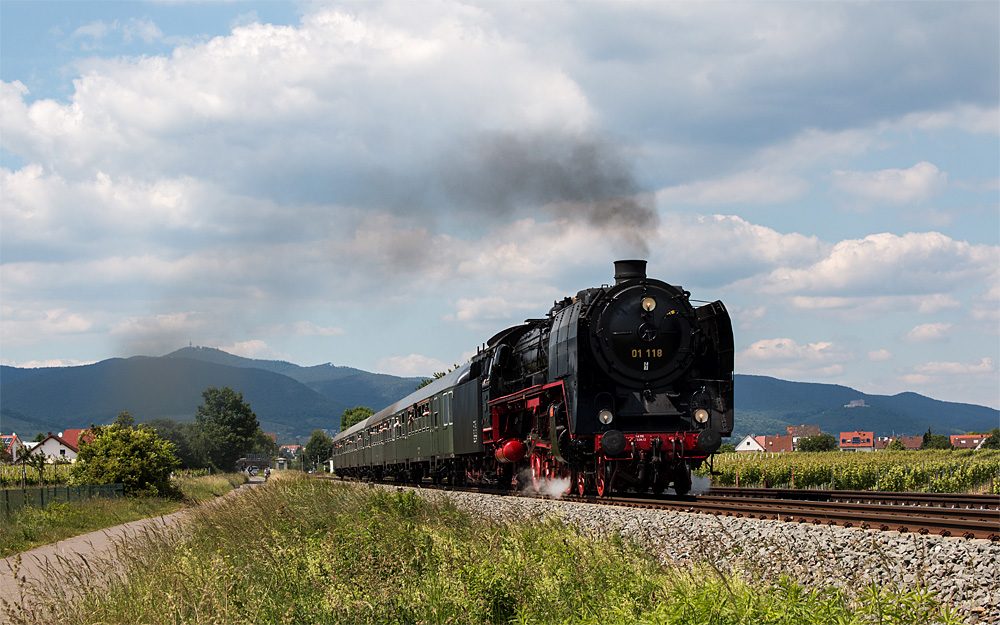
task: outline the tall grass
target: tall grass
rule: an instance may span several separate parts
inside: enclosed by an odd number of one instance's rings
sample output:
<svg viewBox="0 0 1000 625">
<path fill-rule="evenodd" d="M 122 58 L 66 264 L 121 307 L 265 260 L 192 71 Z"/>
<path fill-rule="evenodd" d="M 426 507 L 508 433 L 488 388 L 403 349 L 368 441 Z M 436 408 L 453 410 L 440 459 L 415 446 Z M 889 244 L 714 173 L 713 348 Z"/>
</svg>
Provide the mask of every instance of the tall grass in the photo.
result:
<svg viewBox="0 0 1000 625">
<path fill-rule="evenodd" d="M 409 491 L 392 492 L 280 474 L 266 485 L 200 509 L 183 535 L 151 535 L 117 567 L 107 566 L 98 574 L 76 578 L 77 598 L 37 600 L 15 615 L 16 622 L 187 623 L 696 623 L 921 623 L 948 619 L 925 591 L 909 595 L 873 588 L 869 597 L 853 598 L 836 589 L 809 591 L 786 579 L 769 586 L 723 574 L 709 565 L 691 568 L 664 567 L 640 546 L 618 538 L 591 539 L 554 519 L 503 523 L 468 515 L 447 501 L 432 504 Z M 876 616 L 866 605 L 905 605 L 895 613 Z"/>
</svg>

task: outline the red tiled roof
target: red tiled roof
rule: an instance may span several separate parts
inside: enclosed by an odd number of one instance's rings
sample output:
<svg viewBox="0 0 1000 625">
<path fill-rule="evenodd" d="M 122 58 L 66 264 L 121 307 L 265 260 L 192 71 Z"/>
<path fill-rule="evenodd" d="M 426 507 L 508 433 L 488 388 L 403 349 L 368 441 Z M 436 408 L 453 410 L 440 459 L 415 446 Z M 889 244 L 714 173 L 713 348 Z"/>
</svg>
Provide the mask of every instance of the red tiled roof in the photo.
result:
<svg viewBox="0 0 1000 625">
<path fill-rule="evenodd" d="M 92 442 L 92 435 L 89 434 L 89 427 L 88 429 L 71 429 L 65 430 L 61 438 L 61 439 L 75 450 L 78 450 L 81 436 L 84 432 L 88 432 L 88 436 L 84 438 L 88 442 Z"/>
<path fill-rule="evenodd" d="M 873 432 L 855 431 L 850 432 L 840 432 L 839 446 L 842 448 L 851 448 L 870 447 L 874 448 L 874 442 L 875 440 Z"/>
</svg>

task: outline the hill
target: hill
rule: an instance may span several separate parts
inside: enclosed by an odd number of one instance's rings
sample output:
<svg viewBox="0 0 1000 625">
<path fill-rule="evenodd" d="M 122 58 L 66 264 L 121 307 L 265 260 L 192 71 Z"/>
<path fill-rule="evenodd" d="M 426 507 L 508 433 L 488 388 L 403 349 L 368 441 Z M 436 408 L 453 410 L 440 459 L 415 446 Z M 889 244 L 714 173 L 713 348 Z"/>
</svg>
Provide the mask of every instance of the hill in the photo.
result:
<svg viewBox="0 0 1000 625">
<path fill-rule="evenodd" d="M 162 357 L 141 357 L 108 360 L 87 366 L 33 369 L 0 366 L 0 430 L 31 437 L 38 432 L 54 431 L 112 422 L 120 411 L 129 410 L 139 423 L 156 418 L 193 421 L 204 388 L 229 386 L 240 392 L 257 415 L 265 431 L 276 432 L 283 441 L 308 436 L 313 429 L 337 430 L 341 413 L 352 406 L 367 406 L 378 410 L 412 391 L 421 378 L 404 378 L 326 364 L 303 368 L 290 362 L 243 358 L 216 349 L 188 347 Z M 868 395 L 840 385 L 793 382 L 763 376 L 735 375 L 736 424 L 733 435 L 734 443 L 747 434 L 782 434 L 788 425 L 815 424 L 830 433 L 855 430 L 874 431 L 876 435 L 933 433 L 948 434 L 995 428 L 1000 420 L 1000 411 L 987 407 L 939 401 L 913 393 L 890 396 Z"/>
<path fill-rule="evenodd" d="M 211 386 L 229 386 L 240 392 L 257 415 L 263 429 L 286 437 L 310 433 L 312 429 L 333 427 L 333 415 L 339 416 L 346 406 L 330 399 L 286 376 L 260 369 L 233 367 L 188 359 L 135 357 L 127 359 L 113 359 L 86 366 L 34 370 L 33 375 L 22 375 L 15 369 L 4 367 L 0 373 L 2 388 L 0 411 L 3 430 L 29 434 L 35 431 L 56 431 L 112 422 L 119 411 L 129 410 L 139 423 L 155 418 L 168 418 L 178 421 L 192 421 L 202 400 L 201 392 Z"/>
<path fill-rule="evenodd" d="M 736 426 L 732 438 L 737 439 L 749 434 L 755 435 L 783 433 L 788 425 L 820 425 L 823 432 L 836 433 L 856 430 L 873 431 L 877 437 L 895 434 L 916 435 L 930 430 L 938 434 L 957 434 L 974 430 L 985 431 L 996 427 L 1000 421 L 1000 411 L 988 407 L 935 400 L 915 393 L 903 393 L 891 396 L 869 395 L 841 385 L 793 382 L 763 376 L 735 375 Z"/>
</svg>

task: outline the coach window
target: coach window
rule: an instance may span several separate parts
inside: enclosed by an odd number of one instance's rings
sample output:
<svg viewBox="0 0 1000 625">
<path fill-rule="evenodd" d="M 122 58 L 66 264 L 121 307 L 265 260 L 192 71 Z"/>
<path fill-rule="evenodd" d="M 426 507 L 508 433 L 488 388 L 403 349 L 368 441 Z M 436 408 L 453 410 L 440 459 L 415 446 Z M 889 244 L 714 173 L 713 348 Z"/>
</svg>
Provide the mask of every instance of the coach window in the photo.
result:
<svg viewBox="0 0 1000 625">
<path fill-rule="evenodd" d="M 437 396 L 432 399 L 432 427 L 439 427 L 439 414 L 440 400 Z"/>
<path fill-rule="evenodd" d="M 443 421 L 445 426 L 452 425 L 452 396 L 453 392 L 450 391 L 444 394 L 443 399 Z"/>
</svg>

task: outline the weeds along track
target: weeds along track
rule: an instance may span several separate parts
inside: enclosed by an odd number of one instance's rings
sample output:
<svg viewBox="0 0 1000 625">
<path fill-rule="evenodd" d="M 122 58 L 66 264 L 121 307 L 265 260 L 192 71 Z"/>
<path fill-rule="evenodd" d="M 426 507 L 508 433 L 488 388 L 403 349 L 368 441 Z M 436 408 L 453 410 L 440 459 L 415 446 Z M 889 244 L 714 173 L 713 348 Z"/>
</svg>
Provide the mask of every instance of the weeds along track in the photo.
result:
<svg viewBox="0 0 1000 625">
<path fill-rule="evenodd" d="M 613 497 L 581 497 L 565 493 L 513 492 L 491 487 L 449 487 L 422 482 L 420 488 L 569 501 L 581 503 L 678 511 L 719 516 L 899 532 L 1000 541 L 1000 496 L 927 493 L 897 493 L 885 492 L 741 488 L 726 488 L 714 489 L 705 494 L 679 497 L 666 495 L 617 494 Z"/>
</svg>

